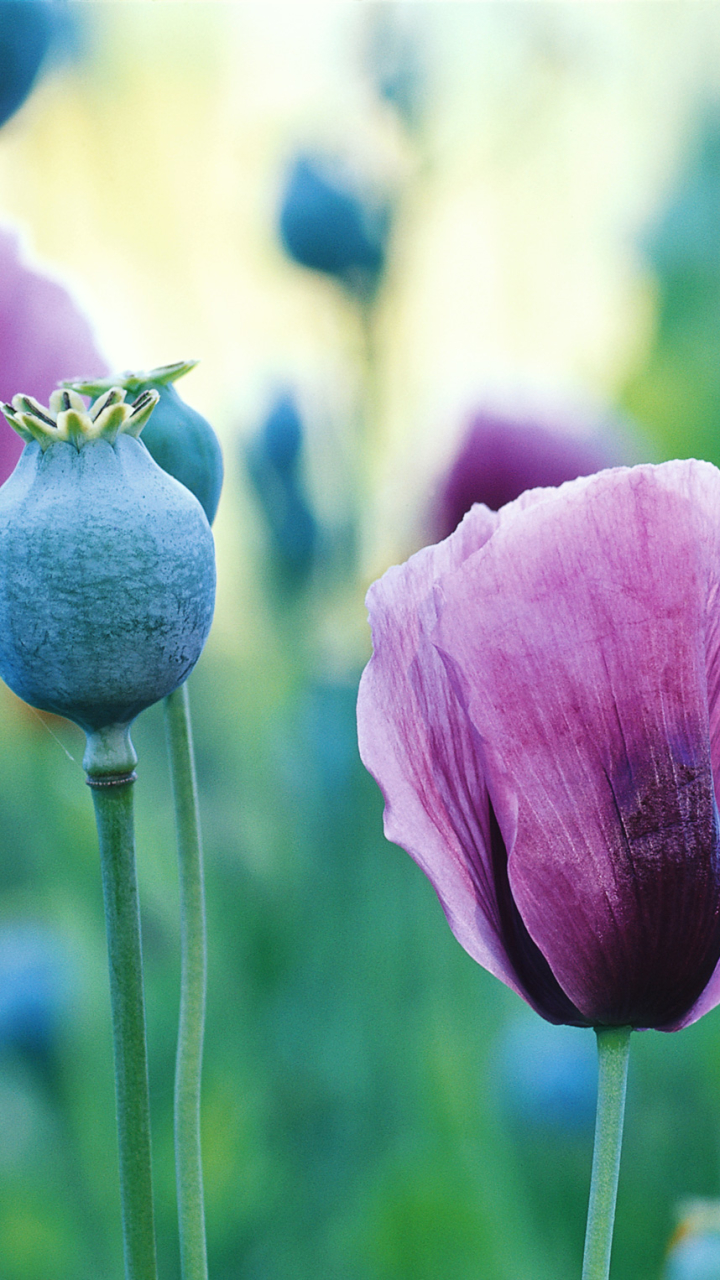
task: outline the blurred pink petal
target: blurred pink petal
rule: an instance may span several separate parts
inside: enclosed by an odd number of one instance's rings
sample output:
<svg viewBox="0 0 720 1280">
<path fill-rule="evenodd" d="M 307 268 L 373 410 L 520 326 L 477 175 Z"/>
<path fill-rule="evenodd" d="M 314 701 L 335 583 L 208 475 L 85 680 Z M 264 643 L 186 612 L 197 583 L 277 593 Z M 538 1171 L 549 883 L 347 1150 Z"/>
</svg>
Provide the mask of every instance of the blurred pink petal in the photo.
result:
<svg viewBox="0 0 720 1280">
<path fill-rule="evenodd" d="M 25 265 L 21 260 L 18 239 L 14 233 L 3 230 L 0 234 L 0 399 L 8 403 L 17 392 L 31 394 L 42 403 L 47 403 L 50 393 L 60 380 L 79 376 L 94 377 L 108 373 L 108 367 L 97 349 L 90 324 L 62 286 Z M 0 415 L 0 483 L 13 471 L 23 443 Z"/>
</svg>

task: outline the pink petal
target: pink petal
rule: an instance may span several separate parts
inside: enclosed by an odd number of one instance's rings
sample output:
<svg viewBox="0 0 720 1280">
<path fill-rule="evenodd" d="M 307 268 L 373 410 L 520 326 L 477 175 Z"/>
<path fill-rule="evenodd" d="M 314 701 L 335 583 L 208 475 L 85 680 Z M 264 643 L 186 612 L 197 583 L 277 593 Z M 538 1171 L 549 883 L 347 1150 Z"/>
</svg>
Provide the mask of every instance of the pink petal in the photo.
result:
<svg viewBox="0 0 720 1280">
<path fill-rule="evenodd" d="M 509 882 L 522 919 L 562 988 L 589 1022 L 674 1027 L 690 1020 L 720 956 L 720 879 L 717 818 L 710 755 L 710 723 L 717 739 L 717 595 L 720 572 L 720 473 L 707 464 L 685 462 L 608 472 L 524 499 L 504 509 L 493 537 L 441 580 L 435 641 L 444 657 L 451 681 L 480 739 L 493 745 L 484 762 L 487 791 L 514 797 L 518 815 L 510 822 L 507 803 L 497 817 L 509 855 Z M 437 845 L 427 857 L 434 876 L 445 854 Z M 705 632 L 709 635 L 710 706 Z"/>
<path fill-rule="evenodd" d="M 0 230 L 0 399 L 7 403 L 15 393 L 27 393 L 47 405 L 50 393 L 63 378 L 102 376 L 108 367 L 97 349 L 90 325 L 63 286 L 24 265 L 20 257 L 17 237 L 12 233 Z M 18 436 L 0 415 L 0 483 L 11 473 L 23 446 Z"/>
<path fill-rule="evenodd" d="M 368 601 L 373 631 L 374 655 L 363 675 L 357 704 L 361 759 L 379 783 L 386 799 L 385 830 L 388 839 L 401 843 L 432 881 L 457 939 L 476 960 L 534 1004 L 508 952 L 513 942 L 506 937 L 513 924 L 506 917 L 516 915 L 508 889 L 501 902 L 493 871 L 491 819 L 484 777 L 486 745 L 478 737 L 454 693 L 442 661 L 428 639 L 437 617 L 433 586 L 490 538 L 500 519 L 486 508 L 476 505 L 451 538 L 412 557 L 405 565 L 392 569 L 370 590 Z M 561 998 L 561 1009 L 550 1002 L 557 1021 L 573 1015 L 567 1001 Z"/>
</svg>

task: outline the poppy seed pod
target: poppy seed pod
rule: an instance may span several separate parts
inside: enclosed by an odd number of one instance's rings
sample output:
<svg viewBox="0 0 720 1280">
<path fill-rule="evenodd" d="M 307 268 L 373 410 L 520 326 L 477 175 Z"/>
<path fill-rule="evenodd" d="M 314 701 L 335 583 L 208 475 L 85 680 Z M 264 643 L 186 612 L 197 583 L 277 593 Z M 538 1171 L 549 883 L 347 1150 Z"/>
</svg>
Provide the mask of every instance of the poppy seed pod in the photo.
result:
<svg viewBox="0 0 720 1280">
<path fill-rule="evenodd" d="M 84 395 L 96 396 L 116 386 L 137 397 L 147 391 L 157 392 L 157 400 L 150 420 L 143 432 L 143 443 L 157 464 L 192 492 L 203 507 L 209 523 L 213 522 L 219 502 L 223 480 L 223 462 L 220 444 L 210 423 L 179 396 L 172 384 L 196 366 L 197 361 L 185 361 L 143 372 L 126 373 L 118 377 L 84 381 L 69 381 L 62 384 Z"/>
<path fill-rule="evenodd" d="M 108 763 L 120 742 L 125 742 L 123 767 L 135 764 L 126 728 L 138 713 L 179 686 L 195 665 L 209 632 L 213 613 L 215 580 L 213 538 L 201 506 L 189 492 L 159 468 L 137 437 L 158 396 L 150 391 L 128 406 L 123 390 L 114 387 L 87 409 L 82 398 L 72 391 L 53 392 L 49 412 L 29 397 L 18 396 L 3 411 L 27 443 L 15 472 L 0 491 L 0 673 L 14 692 L 37 708 L 65 716 L 84 728 L 89 738 L 88 772 L 113 772 Z"/>
</svg>

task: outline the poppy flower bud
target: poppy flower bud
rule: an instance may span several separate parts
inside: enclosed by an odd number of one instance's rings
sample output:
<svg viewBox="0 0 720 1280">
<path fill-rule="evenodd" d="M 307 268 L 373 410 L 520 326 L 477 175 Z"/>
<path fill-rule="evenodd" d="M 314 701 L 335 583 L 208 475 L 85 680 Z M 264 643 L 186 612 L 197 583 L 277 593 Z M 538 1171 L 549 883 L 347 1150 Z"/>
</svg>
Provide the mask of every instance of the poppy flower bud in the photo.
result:
<svg viewBox="0 0 720 1280">
<path fill-rule="evenodd" d="M 338 278 L 351 289 L 360 293 L 373 292 L 385 265 L 386 242 L 389 226 L 389 210 L 361 194 L 348 178 L 328 159 L 300 154 L 291 167 L 281 202 L 279 227 L 282 243 L 289 256 L 301 265 Z"/>
<path fill-rule="evenodd" d="M 41 925 L 14 923 L 0 928 L 0 1050 L 19 1051 L 40 1064 L 52 1054 L 63 1013 L 67 1004 L 71 974 L 70 958 L 61 938 Z"/>
<path fill-rule="evenodd" d="M 193 493 L 203 508 L 210 524 L 214 521 L 219 502 L 224 473 L 221 447 L 212 426 L 202 415 L 183 401 L 172 384 L 196 366 L 197 361 L 187 361 L 156 368 L 148 372 L 126 373 L 116 377 L 84 381 L 78 380 L 68 381 L 63 384 L 81 394 L 97 396 L 113 387 L 121 388 L 137 397 L 148 390 L 158 394 L 152 416 L 143 433 L 143 443 L 158 465 Z"/>
<path fill-rule="evenodd" d="M 57 6 L 42 0 L 1 0 L 0 5 L 0 125 L 4 124 L 20 107 L 30 92 L 55 32 Z"/>
<path fill-rule="evenodd" d="M 317 523 L 308 503 L 301 474 L 303 442 L 303 426 L 294 398 L 285 392 L 278 397 L 257 434 L 246 449 L 246 462 L 249 475 L 265 516 L 277 570 L 286 585 L 298 585 L 306 578 L 312 567 L 317 549 L 318 533 Z"/>
<path fill-rule="evenodd" d="M 715 1280 L 720 1273 L 720 1205 L 713 1201 L 693 1201 L 688 1204 L 674 1236 L 668 1256 L 664 1280 Z"/>
<path fill-rule="evenodd" d="M 392 106 L 408 129 L 416 129 L 422 121 L 427 79 L 424 53 L 418 38 L 419 34 L 415 14 L 410 13 L 410 22 L 396 7 L 374 6 L 369 13 L 370 21 L 364 61 L 372 84 L 379 98 Z"/>
<path fill-rule="evenodd" d="M 550 1131 L 569 1137 L 592 1128 L 596 1108 L 597 1070 L 595 1046 L 582 1029 L 571 1027 L 555 1027 L 537 1018 L 513 1021 L 498 1043 L 495 1065 L 501 1101 L 508 1115 L 523 1131 L 532 1130 L 542 1133 Z"/>
<path fill-rule="evenodd" d="M 215 579 L 213 539 L 202 508 L 190 492 L 160 469 L 137 437 L 159 396 L 150 390 L 128 405 L 122 389 L 112 388 L 89 407 L 75 391 L 54 391 L 47 410 L 30 397 L 18 395 L 3 413 L 27 443 L 17 467 L 0 492 L 0 673 L 13 691 L 36 708 L 66 716 L 88 733 L 87 772 L 131 772 L 135 759 L 126 728 L 141 711 L 179 687 L 196 663 L 209 631 L 213 612 Z"/>
</svg>

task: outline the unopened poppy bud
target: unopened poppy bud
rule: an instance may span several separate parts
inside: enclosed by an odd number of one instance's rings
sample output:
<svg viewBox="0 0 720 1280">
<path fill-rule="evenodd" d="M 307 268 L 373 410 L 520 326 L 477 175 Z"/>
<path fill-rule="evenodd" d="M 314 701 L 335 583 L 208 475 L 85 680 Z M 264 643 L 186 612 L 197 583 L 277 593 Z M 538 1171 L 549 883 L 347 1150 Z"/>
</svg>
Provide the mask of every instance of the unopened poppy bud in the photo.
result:
<svg viewBox="0 0 720 1280">
<path fill-rule="evenodd" d="M 324 158 L 301 154 L 295 160 L 288 175 L 279 213 L 279 230 L 283 245 L 289 255 L 302 266 L 336 277 L 352 290 L 361 293 L 373 292 L 384 269 L 390 210 L 361 192 L 339 165 L 329 157 Z"/>
<path fill-rule="evenodd" d="M 0 125 L 4 124 L 24 102 L 31 90 L 57 28 L 57 11 L 60 7 L 45 0 L 0 0 L 0 65 L 2 72 L 0 79 Z"/>
<path fill-rule="evenodd" d="M 154 410 L 143 435 L 143 443 L 158 465 L 192 492 L 203 507 L 209 523 L 213 522 L 218 506 L 223 480 L 223 462 L 220 444 L 210 423 L 180 397 L 172 384 L 195 367 L 197 361 L 184 361 L 143 372 L 129 372 L 110 378 L 68 381 L 64 385 L 84 395 L 98 396 L 115 388 L 120 388 L 136 399 L 143 393 L 153 393 Z"/>
<path fill-rule="evenodd" d="M 720 1204 L 716 1201 L 695 1200 L 684 1205 L 681 1219 L 670 1246 L 663 1280 L 715 1280 L 720 1273 Z"/>
<path fill-rule="evenodd" d="M 88 733 L 88 773 L 131 772 L 135 759 L 126 728 L 141 711 L 179 687 L 196 663 L 210 629 L 214 602 L 215 576 L 213 538 L 203 510 L 191 493 L 159 468 L 137 436 L 158 397 L 155 391 L 143 393 L 129 405 L 121 388 L 110 388 L 89 407 L 72 389 L 54 392 L 48 409 L 27 396 L 16 396 L 3 413 L 28 443 L 13 474 L 0 491 L 0 673 L 12 690 L 33 706 L 72 719 Z"/>
<path fill-rule="evenodd" d="M 275 401 L 259 430 L 245 450 L 245 460 L 250 478 L 265 516 L 276 568 L 285 586 L 301 584 L 311 571 L 317 550 L 318 536 L 317 523 L 308 501 L 302 476 L 303 424 L 294 397 L 284 392 Z"/>
</svg>

